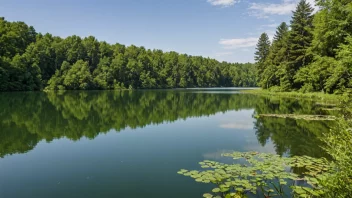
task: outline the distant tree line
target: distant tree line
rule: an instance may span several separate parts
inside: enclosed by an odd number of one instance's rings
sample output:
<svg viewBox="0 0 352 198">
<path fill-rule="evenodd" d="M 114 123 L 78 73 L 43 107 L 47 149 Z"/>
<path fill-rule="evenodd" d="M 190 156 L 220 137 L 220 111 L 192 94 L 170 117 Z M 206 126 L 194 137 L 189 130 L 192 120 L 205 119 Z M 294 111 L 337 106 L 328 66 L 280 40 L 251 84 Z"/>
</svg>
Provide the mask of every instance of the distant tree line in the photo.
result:
<svg viewBox="0 0 352 198">
<path fill-rule="evenodd" d="M 17 91 L 49 89 L 53 90 L 64 89 L 75 90 L 100 89 L 149 88 L 174 88 L 197 87 L 224 87 L 237 86 L 242 87 L 255 86 L 256 82 L 255 75 L 255 66 L 249 63 L 245 64 L 221 62 L 214 59 L 171 52 L 164 52 L 160 50 L 148 50 L 143 47 L 137 47 L 133 45 L 127 47 L 117 43 L 112 45 L 103 41 L 98 41 L 95 37 L 91 36 L 84 38 L 74 35 L 64 39 L 47 33 L 44 35 L 36 32 L 34 28 L 22 22 L 9 22 L 0 17 L 0 91 Z"/>
<path fill-rule="evenodd" d="M 257 65 L 257 74 L 258 84 L 263 88 L 278 91 L 286 91 L 297 90 L 304 92 L 322 91 L 326 93 L 331 93 L 342 92 L 352 87 L 352 3 L 350 0 L 315 0 L 320 10 L 313 15 L 313 9 L 309 3 L 305 0 L 301 0 L 293 14 L 290 27 L 286 23 L 282 23 L 278 28 L 271 44 L 267 34 L 263 33 L 258 42 L 255 57 Z"/>
</svg>

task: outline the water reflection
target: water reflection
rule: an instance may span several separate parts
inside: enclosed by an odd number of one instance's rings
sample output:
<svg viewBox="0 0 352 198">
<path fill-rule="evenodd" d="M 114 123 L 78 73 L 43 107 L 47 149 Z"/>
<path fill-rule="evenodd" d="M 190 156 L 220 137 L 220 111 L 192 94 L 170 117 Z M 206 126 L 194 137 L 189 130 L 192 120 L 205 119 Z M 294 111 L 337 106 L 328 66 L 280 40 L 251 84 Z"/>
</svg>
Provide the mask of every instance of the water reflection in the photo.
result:
<svg viewBox="0 0 352 198">
<path fill-rule="evenodd" d="M 10 154 L 23 153 L 31 150 L 42 140 L 50 141 L 64 137 L 74 141 L 84 137 L 92 139 L 101 133 L 107 133 L 112 129 L 120 131 L 126 128 L 140 128 L 153 124 L 157 124 L 195 117 L 209 116 L 219 112 L 226 112 L 230 110 L 254 110 L 254 114 L 265 113 L 288 113 L 311 114 L 322 113 L 319 107 L 312 101 L 291 100 L 276 98 L 268 98 L 244 94 L 213 93 L 186 91 L 125 91 L 121 92 L 111 91 L 88 91 L 84 92 L 44 93 L 35 92 L 21 93 L 0 93 L 0 156 L 3 157 Z M 276 152 L 281 155 L 288 153 L 292 155 L 309 155 L 318 157 L 323 155 L 322 149 L 318 146 L 322 144 L 318 138 L 323 131 L 327 131 L 332 123 L 325 122 L 269 118 L 255 118 L 254 124 L 258 141 L 263 146 L 270 141 L 275 145 Z M 244 119 L 235 121 L 225 120 L 220 124 L 220 128 L 231 129 L 251 129 L 253 124 Z"/>
</svg>

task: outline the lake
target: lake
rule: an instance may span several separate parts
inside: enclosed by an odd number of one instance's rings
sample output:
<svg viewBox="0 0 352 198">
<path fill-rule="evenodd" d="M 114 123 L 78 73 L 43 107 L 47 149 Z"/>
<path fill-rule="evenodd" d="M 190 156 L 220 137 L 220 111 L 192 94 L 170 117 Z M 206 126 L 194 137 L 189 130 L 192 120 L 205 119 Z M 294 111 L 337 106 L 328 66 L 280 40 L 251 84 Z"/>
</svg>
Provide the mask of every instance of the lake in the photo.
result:
<svg viewBox="0 0 352 198">
<path fill-rule="evenodd" d="M 221 153 L 232 151 L 255 151 L 273 153 L 286 156 L 303 155 L 322 157 L 327 156 L 320 147 L 322 143 L 318 138 L 332 126 L 332 122 L 298 120 L 278 118 L 257 118 L 256 114 L 269 113 L 321 114 L 327 113 L 314 101 L 264 97 L 240 93 L 235 89 L 229 90 L 161 90 L 139 91 L 91 91 L 54 93 L 34 92 L 0 93 L 0 198 L 53 198 L 72 197 L 76 198 L 105 197 L 139 198 L 144 197 L 161 198 L 170 197 L 185 198 L 202 197 L 202 193 L 209 192 L 213 185 L 196 183 L 193 179 L 176 174 L 179 169 L 200 169 L 198 162 L 206 159 L 211 160 L 224 161 Z"/>
</svg>

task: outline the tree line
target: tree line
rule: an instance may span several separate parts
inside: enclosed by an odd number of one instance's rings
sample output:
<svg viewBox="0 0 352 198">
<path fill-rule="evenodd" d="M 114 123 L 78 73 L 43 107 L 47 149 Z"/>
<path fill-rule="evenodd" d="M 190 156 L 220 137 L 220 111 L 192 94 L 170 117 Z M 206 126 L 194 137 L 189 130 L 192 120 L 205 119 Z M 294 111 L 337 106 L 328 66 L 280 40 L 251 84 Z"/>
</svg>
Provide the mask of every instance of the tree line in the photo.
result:
<svg viewBox="0 0 352 198">
<path fill-rule="evenodd" d="M 132 45 L 127 47 L 119 43 L 113 44 L 98 40 L 92 36 L 82 38 L 75 35 L 64 38 L 46 34 L 37 33 L 33 27 L 21 22 L 10 22 L 1 17 L 0 22 L 0 91 L 18 91 L 47 89 L 52 90 L 85 90 L 89 89 L 164 88 L 207 87 L 224 87 L 237 86 L 242 87 L 255 86 L 256 82 L 255 75 L 255 66 L 250 63 L 245 64 L 221 62 L 214 59 L 188 55 L 175 52 L 165 52 L 156 49 L 152 50 Z"/>
<path fill-rule="evenodd" d="M 263 88 L 275 91 L 287 91 L 298 90 L 302 92 L 308 92 L 321 91 L 327 93 L 341 93 L 352 87 L 352 7 L 352 2 L 349 0 L 316 0 L 316 5 L 320 8 L 314 15 L 312 6 L 304 0 L 301 0 L 293 13 L 290 26 L 283 22 L 277 29 L 272 44 L 266 32 L 262 34 L 258 41 L 255 56 L 255 60 L 257 64 L 257 77 L 259 86 Z"/>
</svg>

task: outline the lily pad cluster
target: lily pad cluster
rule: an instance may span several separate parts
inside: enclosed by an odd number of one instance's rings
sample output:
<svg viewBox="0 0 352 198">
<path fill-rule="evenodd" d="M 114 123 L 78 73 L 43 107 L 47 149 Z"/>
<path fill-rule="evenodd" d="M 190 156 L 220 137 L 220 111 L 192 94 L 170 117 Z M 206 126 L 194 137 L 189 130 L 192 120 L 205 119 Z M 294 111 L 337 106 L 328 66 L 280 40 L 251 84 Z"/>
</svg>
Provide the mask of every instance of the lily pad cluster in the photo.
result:
<svg viewBox="0 0 352 198">
<path fill-rule="evenodd" d="M 258 118 L 261 117 L 266 117 L 283 118 L 296 119 L 300 119 L 314 121 L 332 121 L 336 120 L 336 117 L 331 115 L 308 115 L 290 114 L 260 114 L 255 116 Z"/>
<path fill-rule="evenodd" d="M 220 197 L 224 197 L 228 198 L 235 197 L 245 197 L 250 194 L 264 195 L 262 197 L 272 197 L 276 196 L 283 197 L 320 197 L 324 192 L 319 185 L 320 181 L 328 177 L 332 169 L 329 162 L 325 159 L 317 159 L 306 156 L 284 157 L 280 157 L 279 155 L 254 152 L 235 152 L 231 153 L 225 153 L 221 155 L 225 157 L 230 157 L 234 159 L 236 163 L 230 164 L 207 160 L 200 162 L 201 170 L 190 170 L 182 169 L 177 173 L 192 178 L 197 182 L 206 183 L 211 183 L 216 185 L 212 192 L 204 194 L 205 198 Z"/>
</svg>

